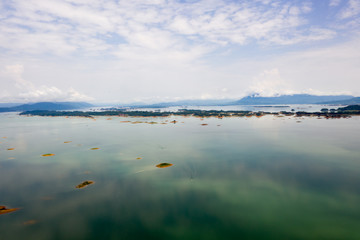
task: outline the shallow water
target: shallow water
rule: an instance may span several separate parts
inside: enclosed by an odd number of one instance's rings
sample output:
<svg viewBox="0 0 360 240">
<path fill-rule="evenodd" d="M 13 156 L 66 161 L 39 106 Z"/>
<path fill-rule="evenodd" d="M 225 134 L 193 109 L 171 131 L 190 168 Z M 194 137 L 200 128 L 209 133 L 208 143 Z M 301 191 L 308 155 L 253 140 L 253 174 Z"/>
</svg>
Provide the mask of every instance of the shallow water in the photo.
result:
<svg viewBox="0 0 360 240">
<path fill-rule="evenodd" d="M 157 118 L 136 118 L 100 117 L 95 120 L 85 118 L 45 117 L 25 117 L 12 114 L 0 114 L 0 204 L 12 208 L 22 208 L 16 212 L 0 215 L 0 240 L 34 239 L 263 239 L 360 239 L 360 155 L 359 116 L 348 119 L 328 119 L 283 117 L 204 119 L 185 117 Z M 168 124 L 120 123 L 127 120 L 134 121 L 154 121 Z M 74 188 L 87 179 L 96 182 L 82 189 Z M 166 168 L 157 168 L 156 165 L 165 162 L 174 165 Z M 177 124 L 168 123 L 174 119 L 178 120 Z M 48 153 L 56 155 L 45 157 L 41 156 Z"/>
</svg>

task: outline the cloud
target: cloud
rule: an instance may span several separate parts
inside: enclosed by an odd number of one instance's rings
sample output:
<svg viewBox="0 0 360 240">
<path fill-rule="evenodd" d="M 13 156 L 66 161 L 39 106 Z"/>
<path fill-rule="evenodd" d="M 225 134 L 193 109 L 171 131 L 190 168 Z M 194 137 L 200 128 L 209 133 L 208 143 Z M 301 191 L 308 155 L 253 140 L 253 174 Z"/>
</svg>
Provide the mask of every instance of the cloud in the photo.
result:
<svg viewBox="0 0 360 240">
<path fill-rule="evenodd" d="M 281 95 L 293 94 L 296 92 L 292 90 L 289 90 L 290 86 L 290 84 L 285 81 L 285 80 L 281 78 L 280 74 L 279 69 L 275 68 L 270 70 L 266 70 L 258 75 L 259 76 L 254 77 L 252 81 L 252 84 L 247 91 L 247 95 L 251 95 L 255 94 L 264 97 L 271 97 Z"/>
<path fill-rule="evenodd" d="M 26 102 L 49 101 L 89 101 L 94 99 L 81 93 L 70 87 L 66 90 L 62 90 L 54 86 L 50 87 L 43 85 L 39 87 L 35 86 L 32 82 L 28 81 L 23 78 L 24 68 L 22 64 L 6 65 L 0 73 L 0 77 L 5 78 L 2 80 L 7 80 L 6 84 L 14 86 L 11 91 L 3 91 L 0 95 L 0 101 L 5 102 Z"/>
<path fill-rule="evenodd" d="M 335 89 L 359 91 L 360 87 L 357 82 L 359 57 L 354 52 L 358 49 L 351 39 L 356 39 L 359 31 L 358 4 L 353 0 L 331 1 L 327 2 L 331 8 L 313 1 L 267 0 L 246 0 L 242 1 L 228 0 L 155 0 L 151 1 L 141 0 L 126 1 L 106 0 L 5 0 L 0 3 L 0 59 L 2 88 L 1 97 L 21 99 L 89 99 L 88 94 L 100 101 L 130 101 L 134 99 L 219 98 L 225 97 L 236 98 L 248 92 L 260 92 L 265 95 L 295 91 L 299 92 L 306 91 L 310 88 L 329 92 Z M 327 16 L 326 21 L 314 16 Z"/>
<path fill-rule="evenodd" d="M 74 89 L 70 88 L 64 91 L 56 87 L 41 86 L 41 87 L 31 91 L 23 92 L 19 93 L 17 100 L 18 101 L 20 100 L 26 102 L 33 101 L 31 102 L 48 101 L 90 101 L 94 99 L 92 98 L 80 93 Z"/>
<path fill-rule="evenodd" d="M 16 0 L 6 3 L 1 12 L 6 15 L 0 25 L 0 30 L 3 37 L 0 37 L 0 46 L 10 51 L 32 54 L 53 54 L 59 56 L 65 56 L 74 54 L 97 55 L 111 56 L 115 52 L 117 57 L 123 48 L 132 49 L 141 48 L 145 50 L 153 49 L 160 53 L 172 50 L 179 51 L 192 55 L 190 48 L 202 45 L 208 45 L 208 51 L 214 46 L 220 47 L 230 44 L 244 45 L 252 41 L 257 41 L 261 44 L 266 43 L 285 45 L 298 43 L 297 38 L 303 41 L 316 41 L 334 37 L 334 34 L 327 34 L 332 30 L 324 27 L 320 38 L 318 32 L 314 33 L 307 23 L 306 16 L 312 9 L 311 3 L 307 1 L 301 3 L 260 1 L 243 1 L 203 0 L 187 2 L 174 0 L 166 1 L 83 1 L 41 0 Z M 355 9 L 357 5 L 350 2 L 351 9 Z"/>
<path fill-rule="evenodd" d="M 360 1 L 358 0 L 349 0 L 346 7 L 341 11 L 339 16 L 340 16 L 341 19 L 345 19 L 353 17 L 357 15 L 359 15 L 360 11 Z"/>
<path fill-rule="evenodd" d="M 330 0 L 329 5 L 331 7 L 335 7 L 339 5 L 342 1 L 343 0 Z"/>
</svg>

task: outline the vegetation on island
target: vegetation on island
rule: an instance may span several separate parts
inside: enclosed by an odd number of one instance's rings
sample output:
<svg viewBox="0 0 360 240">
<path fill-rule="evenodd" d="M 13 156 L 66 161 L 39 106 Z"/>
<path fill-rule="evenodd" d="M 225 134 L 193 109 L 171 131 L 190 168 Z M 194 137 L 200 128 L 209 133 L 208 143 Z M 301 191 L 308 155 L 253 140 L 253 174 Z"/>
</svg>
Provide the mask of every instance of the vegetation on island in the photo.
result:
<svg viewBox="0 0 360 240">
<path fill-rule="evenodd" d="M 181 116 L 190 116 L 203 118 L 208 117 L 215 117 L 219 118 L 228 117 L 250 117 L 254 116 L 259 117 L 266 115 L 274 115 L 276 116 L 281 115 L 285 116 L 308 117 L 342 118 L 351 116 L 352 115 L 360 115 L 360 105 L 351 105 L 346 107 L 336 109 L 323 109 L 319 112 L 306 112 L 302 111 L 294 112 L 296 111 L 266 112 L 260 111 L 256 112 L 250 111 L 234 111 L 212 110 L 195 110 L 181 109 L 176 112 L 164 111 L 165 112 L 157 111 L 132 111 L 121 109 L 116 110 L 94 111 L 47 111 L 43 110 L 27 111 L 20 113 L 20 115 L 37 116 L 49 116 L 54 117 L 58 116 L 73 117 L 86 117 L 91 118 L 99 116 L 139 117 L 158 117 Z M 178 121 L 175 120 L 170 123 L 175 123 Z"/>
</svg>

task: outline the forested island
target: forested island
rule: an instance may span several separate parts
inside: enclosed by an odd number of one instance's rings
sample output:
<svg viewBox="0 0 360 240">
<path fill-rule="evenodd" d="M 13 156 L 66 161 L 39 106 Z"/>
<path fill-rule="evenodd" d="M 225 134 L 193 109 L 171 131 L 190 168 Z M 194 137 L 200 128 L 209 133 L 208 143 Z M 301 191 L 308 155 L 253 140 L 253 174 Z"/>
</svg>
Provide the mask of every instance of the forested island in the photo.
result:
<svg viewBox="0 0 360 240">
<path fill-rule="evenodd" d="M 212 110 L 194 110 L 180 109 L 176 112 L 164 111 L 165 112 L 157 111 L 132 111 L 121 109 L 117 109 L 98 111 L 55 111 L 41 110 L 27 111 L 20 113 L 20 115 L 37 116 L 47 116 L 86 117 L 91 118 L 97 116 L 110 116 L 133 117 L 158 117 L 181 116 L 191 116 L 204 118 L 205 117 L 215 117 L 219 118 L 228 117 L 253 117 L 251 116 L 259 117 L 267 115 L 282 116 L 291 116 L 302 117 L 306 116 L 311 117 L 338 118 L 345 118 L 354 115 L 360 115 L 360 105 L 351 105 L 346 107 L 335 109 L 322 108 L 320 112 L 308 112 L 300 111 L 296 112 L 292 111 L 271 112 L 257 111 L 259 112 L 249 111 L 234 111 Z"/>
</svg>

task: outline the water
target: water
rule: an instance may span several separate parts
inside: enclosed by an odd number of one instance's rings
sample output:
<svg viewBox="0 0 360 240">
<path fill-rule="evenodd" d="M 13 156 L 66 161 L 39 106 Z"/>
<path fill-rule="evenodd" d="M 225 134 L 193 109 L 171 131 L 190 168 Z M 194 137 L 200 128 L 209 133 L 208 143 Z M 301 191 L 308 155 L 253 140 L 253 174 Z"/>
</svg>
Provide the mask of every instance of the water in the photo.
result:
<svg viewBox="0 0 360 240">
<path fill-rule="evenodd" d="M 282 117 L 204 119 L 185 117 L 155 118 L 114 118 L 100 117 L 95 120 L 85 118 L 41 117 L 25 117 L 12 114 L 0 114 L 0 205 L 21 209 L 16 212 L 0 215 L 0 240 L 37 239 L 263 239 L 360 239 L 360 157 L 359 116 L 348 119 L 329 119 Z M 120 123 L 127 120 L 134 121 L 154 121 L 169 124 Z M 86 180 L 93 180 L 94 184 L 82 189 L 74 187 Z M 164 162 L 173 163 L 171 167 L 160 169 L 154 166 Z M 53 157 L 41 157 L 47 153 L 54 153 Z M 168 123 L 175 119 L 179 122 L 175 124 Z"/>
</svg>

